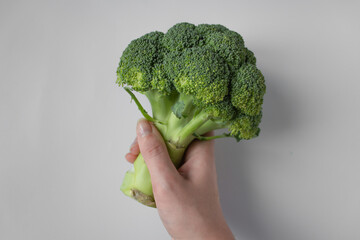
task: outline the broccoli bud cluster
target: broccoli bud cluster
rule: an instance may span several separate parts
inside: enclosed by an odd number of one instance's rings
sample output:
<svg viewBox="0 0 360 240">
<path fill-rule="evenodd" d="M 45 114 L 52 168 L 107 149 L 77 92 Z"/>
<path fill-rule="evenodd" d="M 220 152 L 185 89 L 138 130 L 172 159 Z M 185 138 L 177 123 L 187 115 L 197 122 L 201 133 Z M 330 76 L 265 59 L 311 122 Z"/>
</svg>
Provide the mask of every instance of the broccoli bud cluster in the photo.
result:
<svg viewBox="0 0 360 240">
<path fill-rule="evenodd" d="M 179 23 L 170 28 L 166 33 L 154 31 L 132 41 L 123 52 L 117 71 L 117 83 L 121 86 L 125 87 L 138 106 L 143 115 L 154 123 L 164 138 L 171 158 L 177 168 L 181 165 L 182 157 L 187 147 L 194 139 L 207 140 L 222 137 L 233 137 L 237 140 L 248 139 L 258 136 L 260 130 L 259 125 L 261 120 L 263 99 L 266 89 L 264 77 L 256 65 L 256 59 L 252 51 L 246 48 L 241 35 L 221 25 L 209 24 L 201 24 L 196 26 L 190 23 Z M 140 154 L 134 165 L 135 169 L 126 174 L 121 190 L 126 194 L 149 206 L 155 206 L 150 179 L 145 163 Z M 152 118 L 148 115 L 130 89 L 146 95 L 150 102 L 152 109 Z M 219 136 L 205 137 L 205 133 L 217 129 L 228 129 L 229 132 Z"/>
<path fill-rule="evenodd" d="M 194 116 L 196 111 L 200 109 L 207 112 L 210 118 L 206 120 L 214 122 L 215 129 L 222 128 L 228 128 L 231 135 L 239 139 L 251 139 L 259 134 L 259 124 L 261 120 L 261 112 L 264 94 L 266 89 L 263 75 L 256 66 L 256 59 L 253 53 L 245 47 L 244 41 L 241 35 L 221 25 L 201 24 L 197 26 L 189 23 L 179 23 L 168 30 L 165 34 L 157 31 L 149 33 L 131 42 L 122 54 L 117 72 L 118 77 L 117 83 L 122 86 L 126 85 L 139 92 L 163 95 L 161 99 L 166 100 L 166 96 L 170 96 L 172 109 L 177 111 L 175 115 L 182 117 L 179 109 L 172 107 L 182 105 L 175 102 L 173 95 L 178 95 L 177 101 L 184 99 L 183 95 L 192 99 L 186 104 L 194 104 L 193 113 L 188 115 Z M 167 122 L 165 118 L 159 121 Z M 153 111 L 155 119 L 157 114 Z M 151 104 L 162 104 L 159 102 Z"/>
</svg>

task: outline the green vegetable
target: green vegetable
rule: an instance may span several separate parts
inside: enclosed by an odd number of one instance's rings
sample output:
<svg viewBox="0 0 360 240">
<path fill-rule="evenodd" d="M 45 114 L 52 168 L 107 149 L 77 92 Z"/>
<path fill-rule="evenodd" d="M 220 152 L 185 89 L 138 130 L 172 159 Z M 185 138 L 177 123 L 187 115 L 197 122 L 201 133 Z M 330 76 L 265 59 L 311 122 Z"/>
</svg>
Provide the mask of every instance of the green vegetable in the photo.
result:
<svg viewBox="0 0 360 240">
<path fill-rule="evenodd" d="M 258 136 L 261 117 L 263 98 L 266 89 L 263 75 L 256 67 L 256 59 L 253 53 L 245 47 L 243 39 L 239 34 L 221 25 L 202 24 L 197 26 L 189 23 L 179 23 L 169 29 L 167 33 L 157 32 L 152 32 L 132 41 L 122 54 L 117 72 L 117 83 L 125 88 L 135 102 L 146 119 L 153 121 L 163 137 L 174 165 L 178 168 L 182 163 L 182 157 L 188 145 L 195 139 L 206 140 L 224 137 L 233 137 L 237 140 L 248 139 Z M 140 153 L 134 164 L 134 168 L 126 173 L 121 189 L 125 194 L 148 206 L 155 206 L 149 172 Z M 131 91 L 136 91 L 147 96 L 152 108 L 152 117 L 148 115 Z M 209 131 L 224 128 L 230 131 L 218 136 L 206 137 L 202 136 Z"/>
</svg>

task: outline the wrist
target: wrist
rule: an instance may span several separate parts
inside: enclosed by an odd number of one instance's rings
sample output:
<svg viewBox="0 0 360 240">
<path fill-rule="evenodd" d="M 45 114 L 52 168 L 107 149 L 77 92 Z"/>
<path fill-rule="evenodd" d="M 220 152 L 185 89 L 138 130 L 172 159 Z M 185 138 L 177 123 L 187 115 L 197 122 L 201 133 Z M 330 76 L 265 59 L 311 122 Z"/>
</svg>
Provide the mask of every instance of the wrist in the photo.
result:
<svg viewBox="0 0 360 240">
<path fill-rule="evenodd" d="M 172 238 L 175 240 L 220 240 L 218 239 L 225 240 L 235 240 L 235 239 L 231 231 L 224 218 L 219 218 L 215 219 L 211 219 L 211 221 L 204 221 L 203 224 L 199 224 L 193 231 L 189 232 L 188 231 L 184 236 Z"/>
<path fill-rule="evenodd" d="M 225 220 L 224 222 L 215 226 L 211 227 L 208 227 L 201 235 L 203 236 L 198 240 L 216 240 L 220 239 L 225 240 L 235 240 L 235 239 L 229 227 L 226 223 Z"/>
</svg>

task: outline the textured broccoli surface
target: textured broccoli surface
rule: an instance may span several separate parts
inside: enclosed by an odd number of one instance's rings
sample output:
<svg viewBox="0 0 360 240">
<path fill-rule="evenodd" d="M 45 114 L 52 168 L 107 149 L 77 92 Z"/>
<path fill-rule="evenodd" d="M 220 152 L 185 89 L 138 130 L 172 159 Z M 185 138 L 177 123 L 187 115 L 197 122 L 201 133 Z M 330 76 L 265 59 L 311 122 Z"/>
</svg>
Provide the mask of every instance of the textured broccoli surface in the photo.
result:
<svg viewBox="0 0 360 240">
<path fill-rule="evenodd" d="M 250 139 L 259 135 L 259 125 L 261 121 L 263 97 L 266 90 L 264 77 L 256 65 L 256 59 L 253 52 L 246 48 L 241 35 L 221 25 L 207 24 L 196 25 L 184 22 L 174 25 L 165 34 L 157 31 L 149 33 L 131 42 L 122 54 L 117 72 L 117 83 L 126 89 L 147 119 L 153 122 L 162 135 L 167 146 L 171 158 L 176 168 L 181 165 L 183 155 L 188 145 L 195 139 L 206 140 L 223 137 L 233 137 L 237 140 Z M 134 164 L 134 168 L 126 173 L 121 189 L 125 194 L 148 206 L 156 207 L 153 195 L 149 172 L 140 153 Z M 133 90 L 147 96 L 152 108 L 152 118 L 148 115 L 132 92 Z M 217 129 L 228 129 L 228 133 L 218 136 L 204 137 L 205 133 Z"/>
</svg>

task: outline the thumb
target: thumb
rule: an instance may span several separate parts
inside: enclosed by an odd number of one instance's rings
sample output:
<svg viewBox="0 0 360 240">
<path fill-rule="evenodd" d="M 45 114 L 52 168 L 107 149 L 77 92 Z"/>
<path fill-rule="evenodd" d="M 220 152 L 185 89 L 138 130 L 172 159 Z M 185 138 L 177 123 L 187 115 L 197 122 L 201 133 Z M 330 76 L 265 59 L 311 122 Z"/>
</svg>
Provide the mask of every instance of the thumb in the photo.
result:
<svg viewBox="0 0 360 240">
<path fill-rule="evenodd" d="M 137 138 L 140 150 L 146 164 L 150 173 L 151 179 L 153 184 L 157 184 L 159 182 L 165 182 L 172 178 L 177 177 L 178 173 L 170 158 L 165 144 L 163 139 L 161 135 L 153 124 L 144 119 L 139 119 L 137 126 Z"/>
</svg>

